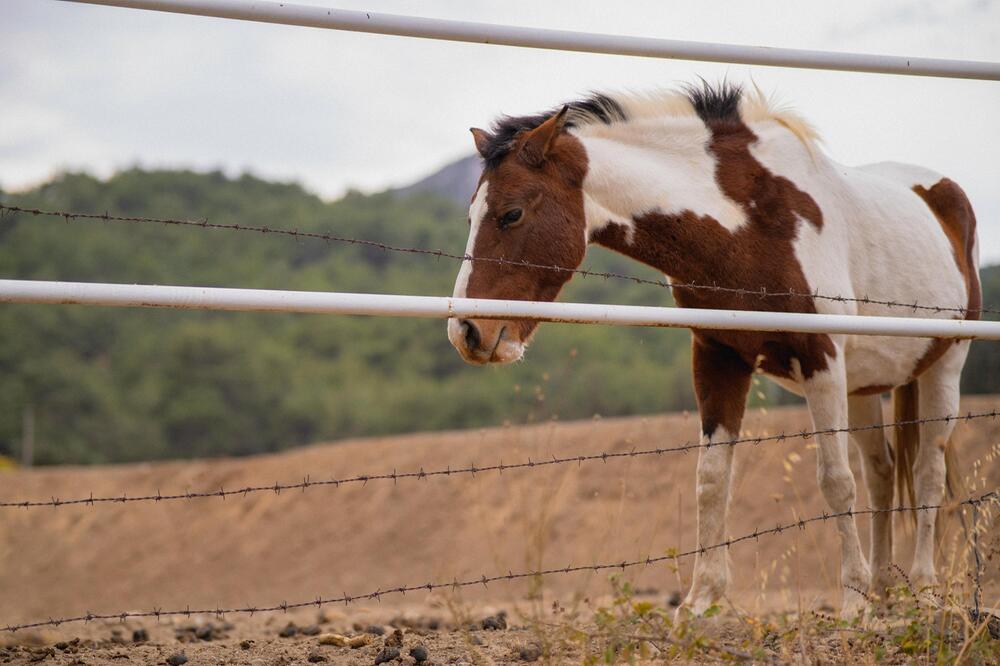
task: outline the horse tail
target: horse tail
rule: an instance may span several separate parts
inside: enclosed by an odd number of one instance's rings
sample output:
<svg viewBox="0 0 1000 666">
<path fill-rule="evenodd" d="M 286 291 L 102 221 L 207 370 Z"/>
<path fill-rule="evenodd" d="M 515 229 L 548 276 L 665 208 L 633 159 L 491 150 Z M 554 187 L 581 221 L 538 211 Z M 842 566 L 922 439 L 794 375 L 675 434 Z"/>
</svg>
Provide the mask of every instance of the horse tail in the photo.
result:
<svg viewBox="0 0 1000 666">
<path fill-rule="evenodd" d="M 892 399 L 895 425 L 893 447 L 896 489 L 896 494 L 901 505 L 916 506 L 913 478 L 913 466 L 919 445 L 919 425 L 915 422 L 919 417 L 917 380 L 913 380 L 892 390 Z"/>
</svg>

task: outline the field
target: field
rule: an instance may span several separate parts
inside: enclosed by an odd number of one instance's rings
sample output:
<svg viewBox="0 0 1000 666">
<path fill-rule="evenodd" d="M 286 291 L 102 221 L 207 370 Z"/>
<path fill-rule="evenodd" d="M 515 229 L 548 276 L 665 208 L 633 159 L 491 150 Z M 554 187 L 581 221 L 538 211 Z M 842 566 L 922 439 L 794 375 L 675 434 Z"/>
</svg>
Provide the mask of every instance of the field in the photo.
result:
<svg viewBox="0 0 1000 666">
<path fill-rule="evenodd" d="M 548 568 L 656 557 L 694 547 L 694 473 L 697 451 L 484 473 L 387 480 L 236 497 L 4 510 L 0 522 L 0 621 L 3 625 L 72 615 L 140 610 L 261 606 Z M 670 611 L 689 581 L 693 558 L 684 558 L 675 570 L 667 563 L 626 569 L 613 587 L 607 571 L 564 574 L 452 589 L 385 595 L 375 600 L 272 614 L 179 617 L 79 623 L 1 635 L 0 662 L 156 664 L 182 652 L 192 663 L 283 664 L 317 662 L 373 664 L 396 626 L 404 630 L 402 658 L 421 643 L 434 663 L 505 663 L 534 659 L 576 662 L 610 653 L 627 659 L 632 644 L 622 640 L 646 619 Z M 491 465 L 682 444 L 698 435 L 696 415 L 680 413 L 642 418 L 607 419 L 358 440 L 311 446 L 272 456 L 100 467 L 59 467 L 2 473 L 2 499 L 40 499 L 207 491 L 346 476 Z M 639 641 L 634 648 L 646 656 L 678 650 L 685 660 L 738 658 L 761 636 L 773 636 L 762 654 L 781 661 L 802 654 L 809 663 L 859 658 L 878 641 L 825 621 L 838 605 L 839 550 L 834 524 L 822 522 L 732 546 L 732 595 L 720 616 L 701 623 L 687 638 Z M 814 442 L 794 439 L 739 447 L 729 534 L 734 537 L 823 513 L 826 508 L 815 482 Z M 980 419 L 958 425 L 953 442 L 967 470 L 979 461 L 973 493 L 1000 487 L 1000 466 L 990 452 L 1000 441 L 1000 421 Z M 750 410 L 744 426 L 750 437 L 810 429 L 803 408 Z M 994 605 L 1000 593 L 996 524 L 983 534 L 984 601 Z M 965 560 L 955 564 L 944 547 L 941 565 L 968 603 Z M 897 515 L 897 559 L 904 571 L 909 567 L 908 516 Z M 361 648 L 320 645 L 315 631 L 370 638 Z M 962 410 L 986 410 L 1000 406 L 999 397 L 969 397 Z M 944 520 L 946 546 L 963 538 L 957 519 Z M 483 630 L 483 621 L 503 611 L 508 629 Z M 910 658 L 889 640 L 884 658 L 906 662 Z M 300 629 L 289 637 L 278 635 L 292 622 Z M 147 642 L 133 643 L 134 631 L 146 632 Z M 858 507 L 868 504 L 860 482 Z M 363 633 L 375 624 L 386 634 Z"/>
</svg>

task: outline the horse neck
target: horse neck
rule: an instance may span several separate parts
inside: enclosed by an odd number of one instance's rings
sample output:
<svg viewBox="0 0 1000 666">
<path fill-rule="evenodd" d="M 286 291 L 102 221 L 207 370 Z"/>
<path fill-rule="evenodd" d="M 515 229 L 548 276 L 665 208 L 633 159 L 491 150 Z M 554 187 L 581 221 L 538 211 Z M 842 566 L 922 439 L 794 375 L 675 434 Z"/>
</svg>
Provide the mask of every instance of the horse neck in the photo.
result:
<svg viewBox="0 0 1000 666">
<path fill-rule="evenodd" d="M 739 259 L 725 256 L 724 245 L 713 231 L 716 226 L 722 232 L 734 229 L 745 221 L 744 211 L 737 203 L 722 194 L 716 181 L 716 161 L 706 150 L 712 136 L 698 118 L 667 118 L 633 127 L 626 125 L 598 128 L 600 132 L 579 136 L 587 152 L 588 174 L 584 184 L 584 203 L 589 240 L 648 265 L 676 280 L 703 283 L 716 282 L 718 262 L 725 261 L 739 273 L 741 268 L 731 264 Z"/>
</svg>

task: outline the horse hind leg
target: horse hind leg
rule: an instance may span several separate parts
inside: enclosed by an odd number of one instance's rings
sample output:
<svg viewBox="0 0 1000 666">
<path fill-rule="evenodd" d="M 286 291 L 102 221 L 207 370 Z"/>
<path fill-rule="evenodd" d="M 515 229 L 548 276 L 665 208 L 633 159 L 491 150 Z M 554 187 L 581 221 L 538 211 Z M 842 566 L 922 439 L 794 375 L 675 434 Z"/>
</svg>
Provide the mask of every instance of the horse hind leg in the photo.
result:
<svg viewBox="0 0 1000 666">
<path fill-rule="evenodd" d="M 816 372 L 802 384 L 815 429 L 826 432 L 818 435 L 817 477 L 820 488 L 829 506 L 838 516 L 836 520 L 841 543 L 841 579 L 843 598 L 841 614 L 846 618 L 853 618 L 863 613 L 867 607 L 866 592 L 870 585 L 871 575 L 862 552 L 853 511 L 856 498 L 856 483 L 848 462 L 847 435 L 844 429 L 848 424 L 847 384 L 842 345 L 838 345 L 836 356 L 829 359 L 829 368 Z"/>
<path fill-rule="evenodd" d="M 868 493 L 870 506 L 877 511 L 890 509 L 893 501 L 893 458 L 883 429 L 854 430 L 851 436 L 861 455 L 863 475 Z M 892 585 L 892 557 L 893 553 L 892 524 L 892 514 L 887 512 L 871 514 L 870 526 L 869 564 L 872 575 L 871 593 L 876 597 L 885 598 L 886 590 Z M 851 430 L 883 424 L 881 397 L 877 395 L 848 396 L 848 419 Z"/>
<path fill-rule="evenodd" d="M 913 487 L 917 506 L 938 506 L 944 498 L 946 482 L 945 449 L 954 427 L 953 419 L 920 423 L 920 440 L 913 466 Z M 969 341 L 961 341 L 956 343 L 934 364 L 918 378 L 919 418 L 934 419 L 958 414 L 960 398 L 960 374 L 968 352 Z M 914 559 L 911 570 L 911 579 L 917 590 L 937 584 L 934 558 L 936 509 L 917 511 Z"/>
</svg>

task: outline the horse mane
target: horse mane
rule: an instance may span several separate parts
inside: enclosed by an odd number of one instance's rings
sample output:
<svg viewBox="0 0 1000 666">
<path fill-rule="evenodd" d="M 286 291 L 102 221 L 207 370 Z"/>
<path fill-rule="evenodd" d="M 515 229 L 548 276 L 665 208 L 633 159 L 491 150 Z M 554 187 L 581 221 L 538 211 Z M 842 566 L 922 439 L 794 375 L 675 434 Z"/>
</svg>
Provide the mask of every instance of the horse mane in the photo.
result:
<svg viewBox="0 0 1000 666">
<path fill-rule="evenodd" d="M 812 125 L 789 107 L 766 95 L 755 84 L 752 92 L 747 93 L 741 85 L 725 81 L 715 84 L 702 80 L 700 85 L 689 84 L 676 89 L 664 89 L 650 92 L 594 93 L 584 98 L 567 103 L 566 128 L 581 128 L 591 125 L 609 125 L 650 118 L 695 116 L 708 124 L 772 120 L 784 126 L 810 148 L 820 137 Z M 541 113 L 521 116 L 501 116 L 491 125 L 491 135 L 483 154 L 485 169 L 495 168 L 508 155 L 519 135 L 534 129 L 564 107 L 560 106 Z"/>
<path fill-rule="evenodd" d="M 523 116 L 501 116 L 491 125 L 491 135 L 483 155 L 484 162 L 487 169 L 495 168 L 510 151 L 520 134 L 534 129 L 564 107 L 558 107 L 542 113 Z M 616 99 L 609 95 L 601 93 L 593 93 L 588 97 L 570 102 L 565 105 L 568 109 L 564 127 L 571 128 L 591 124 L 598 124 L 610 125 L 617 122 L 623 122 L 629 119 L 624 109 Z"/>
</svg>

